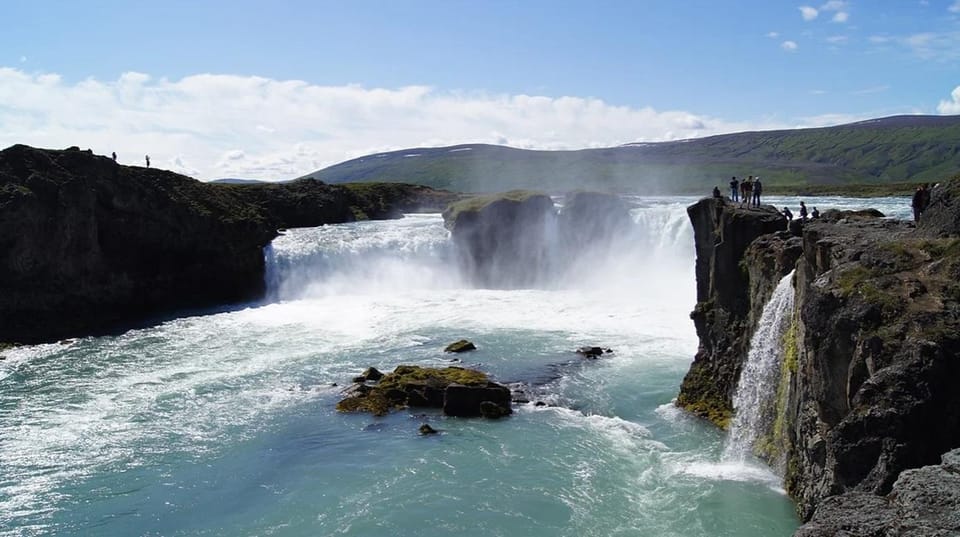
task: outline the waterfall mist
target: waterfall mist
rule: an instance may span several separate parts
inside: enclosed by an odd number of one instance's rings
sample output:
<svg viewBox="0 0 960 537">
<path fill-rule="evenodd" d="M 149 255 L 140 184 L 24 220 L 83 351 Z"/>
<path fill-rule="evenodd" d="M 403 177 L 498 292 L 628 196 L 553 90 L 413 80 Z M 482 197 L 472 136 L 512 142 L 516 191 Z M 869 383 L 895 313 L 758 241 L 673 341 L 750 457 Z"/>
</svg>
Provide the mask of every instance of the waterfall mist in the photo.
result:
<svg viewBox="0 0 960 537">
<path fill-rule="evenodd" d="M 664 203 L 657 199 L 627 198 L 630 207 L 628 221 L 619 221 L 602 212 L 572 221 L 563 219 L 564 206 L 557 206 L 558 214 L 531 227 L 520 227 L 513 247 L 529 250 L 522 264 L 494 260 L 490 269 L 496 282 L 511 282 L 515 285 L 492 285 L 504 288 L 595 290 L 633 295 L 640 291 L 644 300 L 685 300 L 685 308 L 693 305 L 693 239 L 683 200 Z M 481 282 L 457 260 L 459 255 L 438 214 L 417 214 L 395 221 L 367 222 L 289 230 L 266 249 L 268 300 L 290 300 L 339 294 L 385 294 L 434 289 L 468 289 L 492 287 L 488 282 Z"/>
</svg>

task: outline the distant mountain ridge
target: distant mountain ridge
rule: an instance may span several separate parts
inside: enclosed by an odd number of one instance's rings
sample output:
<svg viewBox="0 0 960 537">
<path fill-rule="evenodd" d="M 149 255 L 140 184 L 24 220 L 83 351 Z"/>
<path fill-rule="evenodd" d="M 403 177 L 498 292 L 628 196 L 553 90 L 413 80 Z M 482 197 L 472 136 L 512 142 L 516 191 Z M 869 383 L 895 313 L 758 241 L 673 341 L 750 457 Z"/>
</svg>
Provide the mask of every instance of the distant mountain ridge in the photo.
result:
<svg viewBox="0 0 960 537">
<path fill-rule="evenodd" d="M 731 177 L 761 176 L 767 185 L 849 184 L 941 181 L 960 172 L 960 116 L 927 116 L 911 115 L 874 119 L 832 127 L 735 133 L 670 142 L 634 143 L 608 148 L 559 151 L 527 150 L 484 144 L 469 144 L 436 148 L 415 148 L 370 155 L 351 160 L 306 175 L 330 183 L 353 182 L 405 182 L 464 192 L 488 192 L 524 188 L 558 191 L 587 189 L 658 194 L 703 192 L 715 185 L 723 187 Z"/>
</svg>

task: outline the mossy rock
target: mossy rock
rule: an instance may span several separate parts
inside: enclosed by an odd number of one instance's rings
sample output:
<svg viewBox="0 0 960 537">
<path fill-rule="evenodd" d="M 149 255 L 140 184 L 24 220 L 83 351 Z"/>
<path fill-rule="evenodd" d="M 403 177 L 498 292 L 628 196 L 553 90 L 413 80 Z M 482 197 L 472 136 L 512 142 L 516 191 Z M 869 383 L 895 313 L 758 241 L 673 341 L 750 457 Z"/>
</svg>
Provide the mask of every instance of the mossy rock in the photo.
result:
<svg viewBox="0 0 960 537">
<path fill-rule="evenodd" d="M 542 192 L 526 190 L 513 190 L 508 192 L 486 195 L 480 195 L 457 201 L 449 204 L 442 214 L 445 224 L 448 229 L 452 228 L 462 213 L 478 213 L 493 203 L 504 201 L 518 203 L 523 203 L 535 198 L 545 198 L 552 205 L 549 196 Z"/>
<path fill-rule="evenodd" d="M 487 375 L 479 371 L 453 366 L 442 368 L 430 368 L 408 365 L 400 365 L 392 372 L 385 375 L 374 385 L 358 384 L 347 391 L 348 396 L 337 404 L 337 410 L 345 412 L 368 412 L 379 416 L 384 415 L 393 409 L 411 406 L 442 407 L 444 391 L 451 384 L 470 386 L 483 386 L 490 384 Z"/>
<path fill-rule="evenodd" d="M 465 339 L 462 339 L 458 341 L 450 344 L 443 350 L 446 352 L 457 353 L 469 351 L 476 350 L 475 344 Z"/>
</svg>

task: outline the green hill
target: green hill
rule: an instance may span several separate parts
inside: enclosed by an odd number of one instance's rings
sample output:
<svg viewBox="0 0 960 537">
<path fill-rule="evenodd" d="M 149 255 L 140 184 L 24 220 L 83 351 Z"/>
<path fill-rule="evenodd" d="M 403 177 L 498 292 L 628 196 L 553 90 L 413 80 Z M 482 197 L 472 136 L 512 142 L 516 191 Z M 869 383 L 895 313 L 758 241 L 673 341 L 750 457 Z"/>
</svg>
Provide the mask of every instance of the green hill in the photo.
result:
<svg viewBox="0 0 960 537">
<path fill-rule="evenodd" d="M 538 151 L 480 144 L 435 148 L 420 148 L 370 155 L 338 164 L 307 175 L 330 183 L 353 182 L 405 182 L 464 192 L 485 192 L 527 188 L 555 191 L 586 189 L 660 194 L 706 192 L 714 185 L 724 186 L 731 176 L 760 175 L 768 187 L 795 188 L 811 185 L 851 185 L 938 181 L 960 173 L 960 116 L 898 116 L 833 127 L 740 133 L 671 142 L 630 144 L 617 147 L 571 151 Z"/>
</svg>

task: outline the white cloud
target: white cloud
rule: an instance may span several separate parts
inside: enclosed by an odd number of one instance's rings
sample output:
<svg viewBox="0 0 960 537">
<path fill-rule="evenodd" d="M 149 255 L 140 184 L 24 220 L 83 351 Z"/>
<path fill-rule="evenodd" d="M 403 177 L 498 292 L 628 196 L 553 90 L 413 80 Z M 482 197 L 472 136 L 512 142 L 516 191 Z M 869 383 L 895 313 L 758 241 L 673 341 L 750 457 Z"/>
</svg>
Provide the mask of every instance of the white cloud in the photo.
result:
<svg viewBox="0 0 960 537">
<path fill-rule="evenodd" d="M 848 40 L 848 36 L 842 35 L 833 36 L 826 38 L 826 42 L 833 44 L 845 44 Z"/>
<path fill-rule="evenodd" d="M 941 100 L 936 110 L 941 114 L 949 115 L 956 114 L 960 114 L 960 86 L 957 86 L 951 93 L 951 100 Z"/>
<path fill-rule="evenodd" d="M 788 40 L 781 43 L 781 48 L 787 51 L 792 52 L 798 50 L 798 45 L 795 41 Z"/>
<path fill-rule="evenodd" d="M 853 95 L 865 95 L 879 93 L 887 91 L 891 87 L 888 85 L 880 85 L 852 91 L 850 93 Z"/>
<path fill-rule="evenodd" d="M 253 76 L 199 74 L 172 81 L 130 71 L 114 80 L 67 82 L 56 74 L 28 73 L 14 68 L 0 68 L 0 148 L 17 143 L 56 148 L 77 145 L 107 155 L 116 150 L 120 163 L 140 165 L 148 153 L 154 167 L 171 169 L 203 179 L 237 177 L 276 180 L 296 177 L 351 158 L 386 150 L 465 143 L 506 143 L 522 148 L 561 149 L 610 146 L 628 142 L 678 139 L 745 130 L 784 127 L 780 124 L 750 124 L 729 122 L 685 111 L 662 111 L 647 107 L 616 106 L 594 98 L 452 92 L 441 92 L 421 85 L 396 88 L 365 88 L 361 86 L 320 86 L 297 80 L 276 80 Z"/>
<path fill-rule="evenodd" d="M 798 9 L 800 10 L 802 18 L 806 21 L 811 21 L 817 18 L 819 13 L 817 9 L 810 6 L 800 6 Z"/>
<path fill-rule="evenodd" d="M 835 13 L 831 20 L 837 23 L 843 23 L 847 21 L 850 15 L 846 12 L 841 11 L 836 13 Z"/>
<path fill-rule="evenodd" d="M 842 11 L 847 9 L 847 2 L 842 0 L 829 0 L 820 7 L 821 11 Z"/>
<path fill-rule="evenodd" d="M 780 34 L 779 33 L 775 31 L 772 31 L 768 33 L 767 32 L 766 37 L 773 39 L 774 39 L 778 38 Z"/>
<path fill-rule="evenodd" d="M 953 4 L 948 7 L 948 11 L 954 13 L 960 13 L 960 0 L 955 0 Z"/>
</svg>

